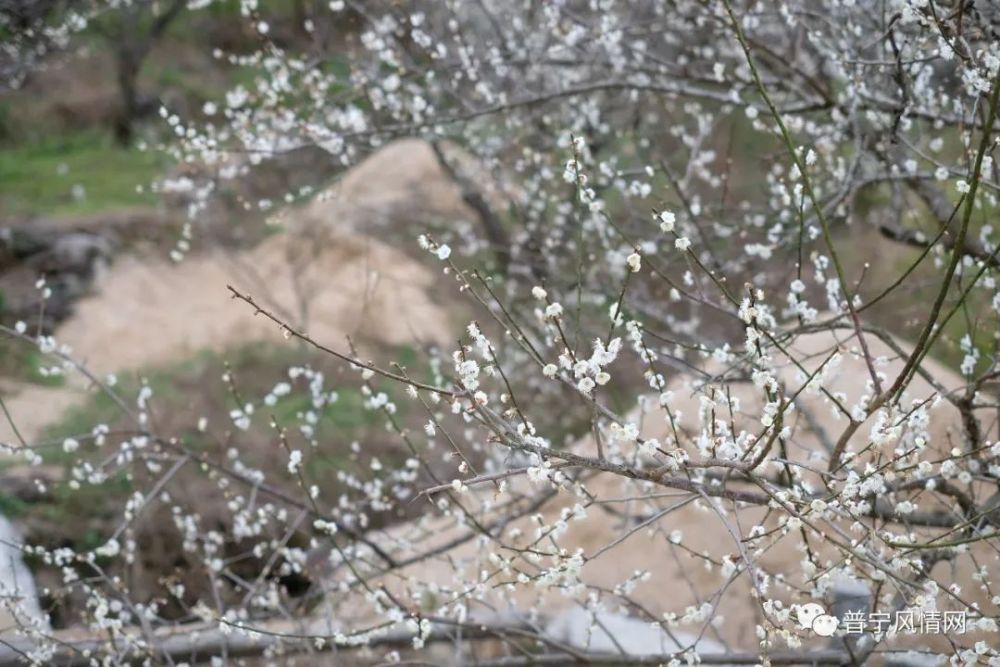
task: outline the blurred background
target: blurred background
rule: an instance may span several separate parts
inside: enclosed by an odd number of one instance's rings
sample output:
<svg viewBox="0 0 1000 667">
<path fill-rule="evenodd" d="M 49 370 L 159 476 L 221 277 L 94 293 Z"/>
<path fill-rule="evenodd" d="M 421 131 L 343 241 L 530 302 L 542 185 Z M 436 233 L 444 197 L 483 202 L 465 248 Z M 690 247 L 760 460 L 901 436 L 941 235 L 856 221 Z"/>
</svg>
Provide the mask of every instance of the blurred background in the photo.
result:
<svg viewBox="0 0 1000 667">
<path fill-rule="evenodd" d="M 435 276 L 413 258 L 416 235 L 429 226 L 453 226 L 471 217 L 465 203 L 425 142 L 402 140 L 349 173 L 326 152 L 308 148 L 277 156 L 225 182 L 191 209 L 200 167 L 178 160 L 173 129 L 161 109 L 193 121 L 211 120 L 226 104 L 227 91 L 253 85 L 260 63 L 238 61 L 263 47 L 256 20 L 248 19 L 237 1 L 139 3 L 102 14 L 60 46 L 32 59 L 28 40 L 11 49 L 20 28 L 67 10 L 67 2 L 5 1 L 5 83 L 0 94 L 0 324 L 30 337 L 51 335 L 101 382 L 133 401 L 144 386 L 154 395 L 150 415 L 158 432 L 174 434 L 206 456 L 224 458 L 228 448 L 238 444 L 241 458 L 283 479 L 292 494 L 300 493 L 266 419 L 254 421 L 234 441 L 229 434 L 246 402 L 270 396 L 267 408 L 279 423 L 307 424 L 301 436 L 319 444 L 307 459 L 307 471 L 331 496 L 365 494 L 356 480 L 402 467 L 407 455 L 389 435 L 371 397 L 402 390 L 376 380 L 368 391 L 338 361 L 286 338 L 229 296 L 226 285 L 237 286 L 316 339 L 343 348 L 349 339 L 365 357 L 405 365 L 418 377 L 432 376 L 417 354 L 450 340 L 459 307 L 431 291 Z M 18 525 L 8 539 L 82 551 L 99 547 L 120 528 L 122 502 L 146 481 L 120 469 L 99 487 L 75 483 L 70 472 L 80 459 L 70 440 L 92 452 L 95 425 L 102 424 L 112 434 L 132 421 L 120 405 L 26 341 L 0 335 L 0 399 L 9 418 L 0 419 L 0 442 L 37 444 L 38 461 L 6 456 L 0 463 L 0 512 Z M 266 4 L 270 43 L 294 53 L 323 51 L 329 67 L 344 69 L 358 38 L 358 15 L 306 0 L 280 0 Z M 169 581 L 186 582 L 188 600 L 200 599 L 207 583 L 186 563 L 177 529 L 165 507 L 137 535 L 141 557 L 130 571 L 138 598 L 153 599 Z M 171 480 L 211 528 L 230 532 L 223 494 L 214 482 L 194 472 Z M 84 604 L 82 593 L 62 589 L 59 572 L 28 559 L 54 627 L 69 626 Z M 228 555 L 247 578 L 261 573 L 261 561 L 234 548 Z M 365 529 L 404 516 L 404 506 L 362 520 Z M 183 595 L 164 608 L 167 617 L 189 618 Z M 420 429 L 427 416 L 401 412 L 400 422 Z M 284 582 L 293 594 L 307 587 L 293 576 Z M 336 197 L 315 197 L 337 179 Z M 329 238 L 326 223 L 333 220 L 341 231 Z M 100 467 L 103 455 L 86 455 Z"/>
</svg>

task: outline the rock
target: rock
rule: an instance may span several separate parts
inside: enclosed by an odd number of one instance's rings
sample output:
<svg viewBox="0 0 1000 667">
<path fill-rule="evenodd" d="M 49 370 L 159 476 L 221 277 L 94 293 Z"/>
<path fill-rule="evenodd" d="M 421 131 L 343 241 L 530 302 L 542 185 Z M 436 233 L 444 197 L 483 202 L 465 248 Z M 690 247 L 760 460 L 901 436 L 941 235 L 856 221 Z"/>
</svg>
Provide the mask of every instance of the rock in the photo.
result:
<svg viewBox="0 0 1000 667">
<path fill-rule="evenodd" d="M 88 292 L 91 284 L 100 267 L 109 263 L 112 252 L 112 243 L 99 235 L 82 232 L 73 232 L 63 235 L 20 233 L 8 235 L 9 242 L 7 256 L 14 259 L 7 264 L 12 267 L 0 276 L 0 287 L 5 295 L 4 314 L 8 319 L 18 319 L 36 316 L 41 310 L 41 293 L 34 287 L 38 278 L 44 276 L 52 294 L 45 304 L 47 328 L 68 316 L 75 301 Z M 19 259 L 22 265 L 14 264 Z"/>
<path fill-rule="evenodd" d="M 52 294 L 45 306 L 44 329 L 49 330 L 71 314 L 75 302 L 90 291 L 94 282 L 111 260 L 114 254 L 127 244 L 140 240 L 148 240 L 167 230 L 166 217 L 153 209 L 133 209 L 108 214 L 36 219 L 0 227 L 0 293 L 4 295 L 2 317 L 7 320 L 35 319 L 41 311 L 41 295 L 34 285 L 40 276 L 45 276 Z"/>
<path fill-rule="evenodd" d="M 107 239 L 96 234 L 81 232 L 72 232 L 55 238 L 47 250 L 34 256 L 34 262 L 39 271 L 47 275 L 54 274 L 71 274 L 86 278 L 92 278 L 97 261 L 109 261 L 112 253 L 112 243 Z"/>
<path fill-rule="evenodd" d="M 0 515 L 0 635 L 12 635 L 16 628 L 29 624 L 48 628 L 48 620 L 41 610 L 33 577 L 25 564 L 19 546 L 24 543 L 20 532 L 7 518 Z"/>
</svg>

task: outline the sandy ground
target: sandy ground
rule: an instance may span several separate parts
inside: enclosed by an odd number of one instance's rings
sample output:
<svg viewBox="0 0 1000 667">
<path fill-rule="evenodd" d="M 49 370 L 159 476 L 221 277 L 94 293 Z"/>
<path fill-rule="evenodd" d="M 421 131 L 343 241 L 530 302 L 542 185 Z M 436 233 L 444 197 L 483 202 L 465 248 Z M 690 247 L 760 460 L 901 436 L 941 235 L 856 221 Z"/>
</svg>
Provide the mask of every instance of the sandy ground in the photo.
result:
<svg viewBox="0 0 1000 667">
<path fill-rule="evenodd" d="M 439 167 L 431 147 L 419 140 L 403 140 L 387 145 L 353 169 L 304 207 L 290 209 L 278 217 L 284 231 L 246 252 L 195 254 L 176 264 L 161 256 L 119 256 L 97 283 L 94 295 L 79 302 L 75 313 L 56 331 L 57 342 L 71 346 L 73 357 L 97 376 L 169 364 L 203 349 L 220 350 L 255 340 L 282 340 L 278 327 L 253 313 L 247 304 L 231 299 L 226 285 L 233 285 L 295 327 L 336 349 L 346 349 L 346 335 L 360 342 L 419 345 L 450 340 L 449 310 L 431 298 L 432 286 L 441 279 L 431 258 L 422 263 L 366 234 L 365 230 L 392 224 L 413 230 L 413 238 L 399 238 L 399 244 L 414 243 L 422 222 L 469 220 L 473 214 L 462 201 L 461 192 Z M 83 381 L 77 377 L 60 388 L 20 387 L 4 399 L 22 437 L 32 443 L 47 424 L 86 395 Z M 8 421 L 0 418 L 0 442 L 18 442 Z M 467 158 L 450 149 L 455 164 L 468 164 Z"/>
<path fill-rule="evenodd" d="M 80 302 L 74 315 L 56 333 L 58 342 L 71 346 L 73 357 L 99 377 L 128 370 L 166 365 L 204 349 L 221 350 L 256 340 L 283 341 L 279 328 L 261 316 L 255 317 L 250 306 L 229 296 L 228 284 L 250 295 L 289 324 L 336 349 L 346 349 L 346 337 L 390 344 L 425 344 L 444 340 L 449 327 L 447 311 L 432 301 L 428 293 L 435 274 L 408 257 L 372 239 L 348 236 L 327 244 L 301 265 L 297 257 L 303 253 L 303 244 L 285 235 L 271 238 L 251 252 L 236 254 L 215 253 L 192 257 L 177 265 L 159 258 L 122 257 L 114 263 L 97 294 Z M 75 376 L 62 388 L 25 387 L 5 401 L 23 437 L 32 442 L 47 421 L 58 416 L 83 395 L 83 383 Z M 8 423 L 0 424 L 0 441 L 15 442 Z"/>
<path fill-rule="evenodd" d="M 416 139 L 400 139 L 385 146 L 350 170 L 303 208 L 287 210 L 294 226 L 299 229 L 318 230 L 351 230 L 364 233 L 391 225 L 394 229 L 403 220 L 407 229 L 414 229 L 412 238 L 399 239 L 400 243 L 410 242 L 422 230 L 412 222 L 431 222 L 450 223 L 474 221 L 474 214 L 463 201 L 460 187 L 442 171 L 433 150 L 427 142 Z M 459 173 L 483 188 L 482 194 L 497 208 L 513 194 L 512 186 L 489 173 L 470 156 L 456 147 L 445 144 L 441 148 L 448 163 Z"/>
<path fill-rule="evenodd" d="M 570 555 L 580 549 L 585 559 L 581 572 L 583 582 L 610 591 L 640 571 L 651 572 L 651 579 L 638 584 L 630 597 L 655 619 L 668 612 L 683 616 L 688 607 L 717 602 L 721 618 L 706 629 L 698 622 L 679 625 L 694 638 L 704 629 L 703 638 L 743 650 L 757 650 L 755 627 L 761 620 L 761 610 L 753 598 L 750 578 L 745 571 L 728 584 L 719 567 L 705 569 L 703 561 L 669 542 L 671 531 L 680 531 L 684 547 L 696 553 L 710 553 L 717 559 L 728 554 L 739 563 L 742 544 L 735 539 L 757 524 L 775 529 L 775 517 L 761 507 L 744 507 L 724 518 L 704 500 L 684 504 L 638 530 L 594 505 L 583 519 L 569 520 L 566 532 L 551 543 L 541 542 L 540 551 L 557 546 Z M 469 605 L 486 615 L 530 609 L 549 616 L 563 613 L 580 599 L 557 586 L 519 585 L 509 590 L 500 583 L 513 580 L 517 573 L 552 565 L 546 557 L 537 566 L 515 554 L 534 539 L 537 524 L 531 516 L 515 520 L 503 533 L 503 547 L 483 539 L 471 539 L 382 579 L 397 598 L 418 606 L 429 585 L 440 590 L 439 597 L 447 597 L 456 581 L 477 581 L 488 572 L 491 579 L 480 602 Z M 773 576 L 781 575 L 790 586 L 774 582 L 768 593 L 789 603 L 810 601 L 795 591 L 808 588 L 799 533 L 778 531 L 753 546 L 755 566 Z M 846 354 L 839 368 L 828 380 L 828 388 L 856 398 L 867 370 L 852 333 L 821 332 L 800 338 L 794 348 L 806 367 L 813 370 L 836 348 Z M 468 527 L 452 519 L 429 515 L 385 532 L 383 548 L 402 548 L 393 556 L 404 560 L 468 534 Z M 997 607 L 974 579 L 978 563 L 996 562 L 996 546 L 980 542 L 952 563 L 939 563 L 932 573 L 940 586 L 958 582 L 964 597 L 993 615 Z M 638 497 L 667 490 L 609 474 L 598 474 L 585 484 L 597 501 Z M 940 455 L 961 438 L 962 424 L 959 412 L 944 401 L 933 410 L 928 447 Z M 835 420 L 830 404 L 820 393 L 803 390 L 798 410 L 809 409 L 827 433 L 840 433 L 846 420 Z M 671 386 L 677 397 L 672 409 L 683 412 L 682 427 L 696 427 L 700 401 L 688 385 L 690 378 L 677 376 Z M 797 421 L 789 459 L 809 465 L 811 454 L 824 448 L 812 427 Z M 733 395 L 743 406 L 739 413 L 751 420 L 761 413 L 760 391 L 748 384 L 733 386 Z M 561 492 L 537 510 L 549 526 L 581 498 L 572 493 Z M 651 516 L 691 497 L 679 490 L 670 497 L 654 501 L 631 501 L 631 511 Z M 664 438 L 669 431 L 663 413 L 655 409 L 643 417 L 635 412 L 630 419 L 642 421 L 644 437 Z M 903 361 L 882 341 L 868 340 L 873 355 L 884 358 L 883 368 L 891 378 L 902 369 Z M 813 535 L 809 544 L 823 565 L 835 565 L 842 560 L 838 550 Z M 924 367 L 948 389 L 964 385 L 962 377 L 929 360 Z M 927 646 L 948 650 L 944 636 L 920 635 L 898 639 L 901 647 Z M 350 597 L 343 601 L 332 595 L 330 617 L 339 621 L 364 605 Z M 936 389 L 918 376 L 904 397 L 918 402 L 935 394 Z M 806 378 L 786 362 L 779 379 L 793 395 Z M 471 508 L 492 498 L 493 490 L 484 484 L 477 492 L 459 496 Z M 539 490 L 522 477 L 510 478 L 511 489 L 531 496 Z M 867 426 L 851 438 L 848 451 L 859 452 L 869 443 Z M 594 457 L 597 447 L 589 436 L 574 445 L 574 452 Z M 510 572 L 498 574 L 491 552 L 513 558 Z M 859 455 L 861 461 L 875 461 L 889 453 L 874 448 Z M 995 419 L 982 410 L 983 425 L 993 437 L 996 432 Z M 820 649 L 825 640 L 805 636 L 808 645 Z M 616 596 L 605 598 L 607 611 L 614 611 Z M 963 646 L 983 637 L 971 634 L 962 638 Z M 846 534 L 848 522 L 832 521 Z M 717 507 L 731 510 L 731 504 L 719 501 Z M 499 516 L 495 512 L 484 523 Z"/>
</svg>

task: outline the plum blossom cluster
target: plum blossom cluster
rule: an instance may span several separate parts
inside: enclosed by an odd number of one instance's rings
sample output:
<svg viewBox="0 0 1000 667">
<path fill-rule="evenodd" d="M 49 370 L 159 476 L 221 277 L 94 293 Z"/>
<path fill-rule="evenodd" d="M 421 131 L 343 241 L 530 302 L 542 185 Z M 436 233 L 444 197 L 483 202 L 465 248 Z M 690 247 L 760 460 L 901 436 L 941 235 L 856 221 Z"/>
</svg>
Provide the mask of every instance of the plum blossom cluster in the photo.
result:
<svg viewBox="0 0 1000 667">
<path fill-rule="evenodd" d="M 347 11 L 359 34 L 347 68 L 317 66 L 336 54 L 281 49 L 261 5 L 242 3 L 265 47 L 253 54 L 223 54 L 256 73 L 216 102 L 207 122 L 166 112 L 176 157 L 204 166 L 207 182 L 188 185 L 194 218 L 215 186 L 274 156 L 313 146 L 346 168 L 399 135 L 462 145 L 489 174 L 516 184 L 501 204 L 485 196 L 489 183 L 454 179 L 478 225 L 405 233 L 437 277 L 434 288 L 475 313 L 444 353 L 421 350 L 421 362 L 364 359 L 352 342 L 321 347 L 346 373 L 297 364 L 252 395 L 226 372 L 227 422 L 160 431 L 156 393 L 147 382 L 121 400 L 128 430 L 100 425 L 57 443 L 71 457 L 74 491 L 100 487 L 121 474 L 135 487 L 117 507 L 123 527 L 86 551 L 26 546 L 81 597 L 80 622 L 110 640 L 97 652 L 107 664 L 124 664 L 135 651 L 158 651 L 154 630 L 212 634 L 272 658 L 294 651 L 363 649 L 392 660 L 450 641 L 461 661 L 479 660 L 473 643 L 489 639 L 508 665 L 528 664 L 541 650 L 551 662 L 640 653 L 669 665 L 754 661 L 809 662 L 813 653 L 844 664 L 929 653 L 957 664 L 995 664 L 1000 600 L 995 562 L 1000 518 L 998 239 L 988 221 L 1000 187 L 995 157 L 1000 129 L 1000 52 L 995 11 L 979 3 L 891 0 L 880 13 L 853 2 L 590 2 L 331 3 L 308 21 L 337 27 Z M 949 637 L 835 629 L 836 644 L 824 643 L 793 621 L 809 602 L 847 613 L 962 613 L 967 633 Z M 145 600 L 135 599 L 113 566 L 142 560 L 142 517 L 159 509 L 175 529 L 192 578 L 172 577 Z M 225 503 L 216 517 L 196 508 L 170 482 L 186 469 Z M 5 333 L 55 359 L 69 359 L 56 340 L 19 326 Z M 363 437 L 327 430 L 352 395 L 350 418 L 369 418 Z M 251 316 L 266 316 L 289 338 L 311 343 L 277 315 L 234 289 Z M 272 446 L 270 459 L 250 458 L 239 444 L 260 431 Z M 636 621 L 660 652 L 624 645 Z M 25 619 L 21 633 L 35 643 L 46 633 Z"/>
</svg>

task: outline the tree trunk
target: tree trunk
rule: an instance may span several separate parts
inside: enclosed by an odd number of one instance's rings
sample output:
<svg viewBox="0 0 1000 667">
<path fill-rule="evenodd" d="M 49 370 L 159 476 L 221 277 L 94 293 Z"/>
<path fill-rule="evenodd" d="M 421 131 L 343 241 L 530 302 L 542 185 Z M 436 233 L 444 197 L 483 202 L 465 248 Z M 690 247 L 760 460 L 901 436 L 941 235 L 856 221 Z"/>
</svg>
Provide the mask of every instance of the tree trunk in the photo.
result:
<svg viewBox="0 0 1000 667">
<path fill-rule="evenodd" d="M 140 101 L 137 89 L 137 80 L 142 61 L 133 50 L 123 46 L 118 52 L 117 75 L 122 107 L 115 122 L 114 130 L 116 141 L 123 146 L 127 146 L 131 144 L 134 133 L 134 123 L 140 116 Z"/>
</svg>

